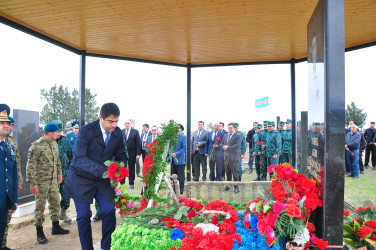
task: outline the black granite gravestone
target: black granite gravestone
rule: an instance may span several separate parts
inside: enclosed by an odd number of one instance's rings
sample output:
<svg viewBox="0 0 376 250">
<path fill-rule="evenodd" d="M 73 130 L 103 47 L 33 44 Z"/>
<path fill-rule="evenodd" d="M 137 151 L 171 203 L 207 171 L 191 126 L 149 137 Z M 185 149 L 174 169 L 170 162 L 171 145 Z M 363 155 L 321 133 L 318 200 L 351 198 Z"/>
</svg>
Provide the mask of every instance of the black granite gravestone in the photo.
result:
<svg viewBox="0 0 376 250">
<path fill-rule="evenodd" d="M 343 212 L 344 190 L 344 150 L 345 140 L 343 128 L 345 121 L 345 84 L 344 51 L 344 0 L 320 0 L 317 5 L 308 25 L 308 35 L 307 39 L 308 51 L 309 92 L 308 109 L 308 119 L 310 126 L 308 141 L 308 151 L 310 172 L 322 186 L 320 194 L 324 202 L 322 209 L 318 211 L 317 227 L 319 236 L 329 241 L 329 248 L 341 248 L 343 244 Z"/>
<path fill-rule="evenodd" d="M 16 122 L 15 123 L 13 133 L 13 137 L 17 140 L 20 154 L 21 158 L 21 169 L 23 180 L 22 189 L 19 193 L 19 204 L 23 204 L 31 201 L 35 199 L 35 195 L 31 194 L 30 187 L 26 182 L 26 172 L 27 156 L 31 143 L 40 138 L 39 125 L 39 112 L 16 109 L 13 111 L 13 115 Z"/>
</svg>

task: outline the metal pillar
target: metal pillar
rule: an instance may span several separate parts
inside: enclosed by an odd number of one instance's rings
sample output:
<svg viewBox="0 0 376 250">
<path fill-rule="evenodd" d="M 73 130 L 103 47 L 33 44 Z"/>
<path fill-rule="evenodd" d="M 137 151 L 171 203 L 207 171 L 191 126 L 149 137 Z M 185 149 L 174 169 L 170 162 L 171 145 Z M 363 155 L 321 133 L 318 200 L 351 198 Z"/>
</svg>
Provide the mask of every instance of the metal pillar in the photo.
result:
<svg viewBox="0 0 376 250">
<path fill-rule="evenodd" d="M 305 174 L 307 169 L 308 157 L 308 112 L 306 111 L 301 111 L 301 150 L 300 148 L 301 153 L 300 158 L 301 156 L 300 162 L 301 168 L 300 173 L 301 173 Z"/>
<path fill-rule="evenodd" d="M 79 120 L 80 126 L 86 125 L 85 124 L 85 86 L 86 66 L 86 51 L 81 51 L 80 60 L 80 76 L 79 95 Z"/>
<path fill-rule="evenodd" d="M 296 136 L 296 96 L 295 77 L 295 60 L 293 57 L 290 62 L 291 91 L 291 108 L 292 130 L 292 166 L 295 166 L 296 162 L 296 147 L 297 143 Z"/>
<path fill-rule="evenodd" d="M 186 156 L 187 161 L 186 166 L 187 164 L 187 181 L 191 181 L 191 133 L 191 64 L 187 64 L 187 155 L 186 153 L 187 157 Z"/>
</svg>

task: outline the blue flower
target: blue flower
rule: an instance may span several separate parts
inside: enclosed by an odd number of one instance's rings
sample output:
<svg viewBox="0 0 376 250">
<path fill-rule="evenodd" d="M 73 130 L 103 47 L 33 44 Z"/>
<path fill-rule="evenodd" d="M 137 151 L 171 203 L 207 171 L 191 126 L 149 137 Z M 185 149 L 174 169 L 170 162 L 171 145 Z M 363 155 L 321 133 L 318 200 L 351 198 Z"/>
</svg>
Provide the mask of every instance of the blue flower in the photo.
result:
<svg viewBox="0 0 376 250">
<path fill-rule="evenodd" d="M 258 222 L 257 214 L 256 216 L 256 214 L 252 216 L 250 223 L 251 228 L 256 232 L 258 232 L 257 226 Z"/>
<path fill-rule="evenodd" d="M 178 229 L 177 230 L 176 228 L 171 231 L 170 239 L 173 240 L 182 239 L 184 235 L 182 230 Z"/>
</svg>

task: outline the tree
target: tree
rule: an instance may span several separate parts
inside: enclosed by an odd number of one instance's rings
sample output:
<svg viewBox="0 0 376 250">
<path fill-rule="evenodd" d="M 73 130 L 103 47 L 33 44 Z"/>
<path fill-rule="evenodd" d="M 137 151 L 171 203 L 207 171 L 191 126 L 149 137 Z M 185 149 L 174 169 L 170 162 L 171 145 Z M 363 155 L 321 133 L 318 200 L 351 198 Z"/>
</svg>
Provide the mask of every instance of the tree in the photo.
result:
<svg viewBox="0 0 376 250">
<path fill-rule="evenodd" d="M 58 87 L 56 84 L 48 90 L 42 89 L 41 92 L 41 99 L 45 104 L 41 112 L 40 121 L 45 124 L 50 122 L 53 120 L 61 120 L 63 124 L 63 129 L 69 128 L 72 122 L 79 119 L 79 93 L 75 88 L 71 93 L 67 88 L 60 85 Z M 93 95 L 90 90 L 86 88 L 85 91 L 85 121 L 90 122 L 97 119 L 99 110 L 95 98 L 97 95 L 95 94 Z"/>
<path fill-rule="evenodd" d="M 363 109 L 359 109 L 354 103 L 355 102 L 351 102 L 351 104 L 347 106 L 345 113 L 345 120 L 347 125 L 350 121 L 352 121 L 360 128 L 362 128 L 365 124 L 365 122 L 367 117 L 367 113 L 362 111 L 364 110 Z"/>
</svg>

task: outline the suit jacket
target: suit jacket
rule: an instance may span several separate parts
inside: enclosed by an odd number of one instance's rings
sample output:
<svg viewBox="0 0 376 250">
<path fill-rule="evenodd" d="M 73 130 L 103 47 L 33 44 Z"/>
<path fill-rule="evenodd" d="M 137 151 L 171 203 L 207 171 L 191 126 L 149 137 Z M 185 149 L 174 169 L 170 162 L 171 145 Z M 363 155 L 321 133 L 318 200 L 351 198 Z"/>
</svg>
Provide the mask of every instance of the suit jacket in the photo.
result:
<svg viewBox="0 0 376 250">
<path fill-rule="evenodd" d="M 196 144 L 199 142 L 201 144 L 198 150 L 200 154 L 205 154 L 205 147 L 207 139 L 208 131 L 204 129 L 202 129 L 199 139 L 197 140 L 199 130 L 194 131 L 193 136 L 191 142 L 191 150 L 197 151 L 196 146 Z"/>
<path fill-rule="evenodd" d="M 147 151 L 147 147 L 144 145 L 147 144 L 143 142 L 144 135 L 147 134 L 146 139 L 153 134 L 151 132 L 150 130 L 148 133 L 142 132 L 140 137 L 141 149 Z"/>
<path fill-rule="evenodd" d="M 186 159 L 186 152 L 187 140 L 185 135 L 181 133 L 178 138 L 178 142 L 176 146 L 173 149 L 172 153 L 175 153 L 178 161 L 177 163 L 174 157 L 170 156 L 170 161 L 174 160 L 175 165 L 185 165 Z"/>
<path fill-rule="evenodd" d="M 148 151 L 150 145 L 153 141 L 152 138 L 153 138 L 151 134 L 150 137 L 149 135 L 146 141 L 147 146 L 147 150 L 145 151 Z M 154 140 L 158 138 L 158 134 L 157 136 L 156 134 Z"/>
<path fill-rule="evenodd" d="M 103 173 L 107 171 L 107 168 L 104 164 L 105 161 L 110 160 L 121 161 L 126 162 L 126 158 L 125 147 L 122 134 L 120 128 L 116 127 L 114 131 L 111 134 L 107 147 L 105 146 L 102 132 L 100 128 L 99 119 L 82 127 L 79 131 L 75 146 L 73 159 L 69 169 L 67 178 L 65 182 L 65 190 L 68 195 L 75 200 L 91 204 L 97 188 L 108 202 L 109 201 L 113 200 L 115 196 L 114 189 L 111 187 L 109 179 L 102 179 Z"/>
<path fill-rule="evenodd" d="M 242 139 L 240 135 L 236 132 L 234 132 L 231 137 L 229 142 L 227 145 L 227 141 L 230 136 L 230 133 L 225 134 L 223 138 L 222 147 L 226 145 L 230 146 L 225 151 L 225 157 L 226 157 L 231 161 L 239 161 L 241 142 L 242 144 Z"/>
<path fill-rule="evenodd" d="M 221 138 L 221 141 L 218 141 L 217 144 L 219 147 L 218 146 L 217 150 L 222 150 L 221 144 L 222 146 L 222 141 L 224 134 L 223 132 L 219 131 L 217 131 L 217 136 L 213 138 L 213 134 L 215 134 L 215 131 L 212 131 L 208 133 L 207 139 L 205 147 L 205 154 L 206 154 L 210 155 L 214 145 L 215 141 L 214 139 L 217 137 Z"/>
<path fill-rule="evenodd" d="M 141 155 L 141 143 L 140 136 L 138 130 L 131 128 L 129 132 L 127 140 L 125 140 L 125 143 L 127 147 L 128 152 L 130 157 L 138 155 Z M 125 139 L 125 128 L 124 130 L 123 128 L 122 133 Z"/>
</svg>

